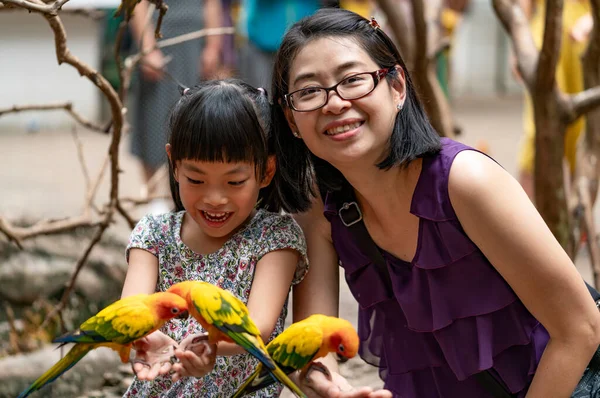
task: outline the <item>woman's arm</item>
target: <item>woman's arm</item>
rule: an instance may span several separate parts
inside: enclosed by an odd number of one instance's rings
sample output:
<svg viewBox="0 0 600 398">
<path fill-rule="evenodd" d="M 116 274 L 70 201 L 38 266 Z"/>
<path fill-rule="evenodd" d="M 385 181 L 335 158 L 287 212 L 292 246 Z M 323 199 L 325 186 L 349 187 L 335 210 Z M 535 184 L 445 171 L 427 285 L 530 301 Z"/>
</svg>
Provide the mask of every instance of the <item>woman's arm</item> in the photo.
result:
<svg viewBox="0 0 600 398">
<path fill-rule="evenodd" d="M 296 215 L 296 219 L 304 231 L 307 244 L 310 269 L 303 281 L 294 287 L 293 294 L 293 318 L 295 323 L 313 314 L 324 314 L 332 316 L 338 316 L 339 304 L 339 273 L 338 256 L 333 245 L 331 234 L 331 226 L 323 214 L 323 204 L 321 199 L 317 199 L 308 212 Z M 309 372 L 309 382 L 300 379 L 295 374 L 293 379 L 298 385 L 309 397 L 350 398 L 391 398 L 392 394 L 386 390 L 373 391 L 370 387 L 353 388 L 346 379 L 339 375 L 339 369 L 336 359 L 330 354 L 324 358 L 317 360 L 325 365 L 332 374 L 333 380 L 327 379 L 320 371 Z"/>
<path fill-rule="evenodd" d="M 147 27 L 147 16 L 149 9 L 149 3 L 146 1 L 142 1 L 135 7 L 133 15 L 129 24 L 134 41 L 137 46 L 142 46 L 137 51 L 148 51 L 156 46 L 155 29 L 150 19 Z M 140 67 L 145 78 L 150 81 L 159 81 L 163 76 L 162 68 L 163 68 L 165 61 L 164 57 L 160 49 L 155 49 L 147 54 L 142 60 Z"/>
<path fill-rule="evenodd" d="M 274 329 L 288 295 L 292 281 L 300 256 L 297 251 L 285 249 L 273 251 L 266 254 L 259 260 L 256 266 L 251 289 L 247 305 L 251 318 L 259 329 L 264 341 L 268 338 Z M 218 355 L 233 355 L 245 353 L 245 350 L 236 344 L 220 342 L 218 346 Z"/>
<path fill-rule="evenodd" d="M 201 58 L 203 76 L 207 78 L 213 77 L 217 70 L 219 64 L 222 44 L 222 35 L 211 35 L 206 37 L 206 43 Z M 220 0 L 204 0 L 203 9 L 203 16 L 205 28 L 217 28 L 222 26 L 224 18 L 223 17 L 223 8 Z"/>
<path fill-rule="evenodd" d="M 295 216 L 296 220 L 304 232 L 307 245 L 310 268 L 306 276 L 293 290 L 293 321 L 298 322 L 313 314 L 323 314 L 337 317 L 339 309 L 339 275 L 338 256 L 332 242 L 330 224 L 323 214 L 324 209 L 322 200 L 317 198 L 309 211 Z M 337 361 L 331 354 L 319 361 L 326 365 L 330 371 L 339 372 Z"/>
<path fill-rule="evenodd" d="M 449 183 L 449 195 L 458 218 L 465 231 L 515 292 L 534 317 L 540 321 L 550 334 L 550 340 L 544 352 L 527 396 L 532 397 L 570 397 L 600 341 L 600 315 L 580 275 L 568 256 L 554 237 L 542 218 L 516 180 L 492 160 L 475 151 L 464 151 L 457 155 L 450 172 Z"/>
</svg>

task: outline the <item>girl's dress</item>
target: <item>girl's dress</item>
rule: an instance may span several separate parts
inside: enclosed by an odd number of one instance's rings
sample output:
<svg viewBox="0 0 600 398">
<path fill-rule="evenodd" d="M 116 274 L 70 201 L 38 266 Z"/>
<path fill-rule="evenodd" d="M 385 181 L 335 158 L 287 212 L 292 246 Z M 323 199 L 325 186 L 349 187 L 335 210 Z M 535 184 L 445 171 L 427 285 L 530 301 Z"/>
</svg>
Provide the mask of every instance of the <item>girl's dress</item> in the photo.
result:
<svg viewBox="0 0 600 398">
<path fill-rule="evenodd" d="M 206 255 L 196 254 L 181 241 L 180 231 L 185 211 L 144 217 L 133 230 L 127 250 L 127 257 L 131 248 L 145 249 L 159 258 L 159 279 L 156 291 L 164 291 L 176 283 L 188 280 L 198 280 L 211 283 L 229 291 L 244 302 L 248 301 L 256 264 L 267 253 L 278 250 L 289 249 L 297 251 L 301 256 L 292 284 L 299 283 L 307 272 L 306 246 L 303 233 L 291 216 L 273 213 L 259 209 L 249 223 L 235 234 L 216 252 Z M 213 371 L 202 378 L 186 377 L 173 384 L 170 377 L 159 377 L 151 382 L 134 380 L 124 397 L 230 397 L 255 368 L 258 362 L 247 353 L 233 356 L 218 356 Z M 205 332 L 198 323 L 191 317 L 186 320 L 173 319 L 160 330 L 178 342 L 190 334 Z M 249 396 L 256 397 L 278 397 L 281 391 L 281 384 L 277 383 L 266 389 L 260 390 Z M 287 310 L 287 301 L 278 319 L 270 340 L 283 331 Z"/>
<path fill-rule="evenodd" d="M 562 21 L 563 25 L 561 43 L 560 56 L 556 70 L 556 83 L 563 92 L 571 94 L 584 90 L 581 57 L 587 46 L 587 42 L 579 43 L 571 39 L 569 32 L 579 18 L 590 12 L 590 5 L 588 0 L 565 0 Z M 535 128 L 533 110 L 530 95 L 526 93 L 525 97 L 523 123 L 524 131 L 520 144 L 519 169 L 533 174 L 535 147 Z M 574 171 L 576 160 L 576 152 L 577 142 L 585 124 L 585 118 L 581 117 L 567 128 L 564 143 L 564 154 L 568 161 L 572 172 Z M 538 50 L 542 47 L 545 19 L 545 0 L 536 0 L 535 5 L 535 11 L 530 24 L 534 41 Z"/>
<path fill-rule="evenodd" d="M 439 154 L 424 157 L 420 176 L 412 198 L 411 213 L 419 217 L 419 233 L 417 250 L 412 262 L 405 262 L 382 250 L 393 285 L 393 292 L 388 292 L 372 261 L 360 248 L 351 232 L 343 224 L 338 214 L 341 200 L 331 193 L 326 196 L 324 213 L 331 223 L 332 238 L 351 291 L 359 304 L 359 319 L 360 355 L 365 361 L 380 367 L 380 376 L 394 396 L 404 398 L 473 397 L 484 398 L 492 396 L 478 384 L 474 374 L 489 369 L 490 373 L 520 398 L 525 396 L 549 337 L 547 331 L 529 312 L 507 283 L 463 230 L 450 201 L 448 193 L 448 177 L 453 160 L 460 151 L 473 149 L 444 137 Z"/>
</svg>

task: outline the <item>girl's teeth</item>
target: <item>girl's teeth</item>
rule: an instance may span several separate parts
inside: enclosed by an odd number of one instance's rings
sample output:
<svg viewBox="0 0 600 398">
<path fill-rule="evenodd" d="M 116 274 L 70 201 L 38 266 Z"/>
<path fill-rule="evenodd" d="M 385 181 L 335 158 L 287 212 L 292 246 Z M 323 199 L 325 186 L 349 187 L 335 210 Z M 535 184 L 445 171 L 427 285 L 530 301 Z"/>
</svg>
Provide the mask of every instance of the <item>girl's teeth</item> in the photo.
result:
<svg viewBox="0 0 600 398">
<path fill-rule="evenodd" d="M 229 213 L 224 212 L 216 213 L 210 213 L 205 211 L 203 212 L 205 216 L 205 217 L 211 221 L 220 222 L 218 221 L 223 221 L 228 218 L 229 214 Z"/>
</svg>

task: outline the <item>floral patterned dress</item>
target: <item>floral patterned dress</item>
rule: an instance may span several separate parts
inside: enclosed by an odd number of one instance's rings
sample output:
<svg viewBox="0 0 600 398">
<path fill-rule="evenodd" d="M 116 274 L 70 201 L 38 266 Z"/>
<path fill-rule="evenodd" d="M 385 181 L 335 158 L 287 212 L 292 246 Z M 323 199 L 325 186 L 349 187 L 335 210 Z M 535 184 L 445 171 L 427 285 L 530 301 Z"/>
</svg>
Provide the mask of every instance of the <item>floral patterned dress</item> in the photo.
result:
<svg viewBox="0 0 600 398">
<path fill-rule="evenodd" d="M 149 215 L 141 219 L 133 231 L 126 252 L 128 260 L 130 248 L 143 249 L 157 256 L 159 261 L 159 277 L 156 291 L 164 291 L 174 284 L 186 280 L 199 280 L 209 282 L 229 291 L 247 304 L 256 264 L 268 252 L 284 249 L 297 250 L 301 257 L 292 283 L 296 284 L 302 280 L 308 269 L 304 236 L 300 228 L 291 216 L 273 213 L 259 209 L 253 218 L 214 253 L 203 255 L 194 252 L 181 241 L 180 231 L 185 211 L 158 215 Z M 255 368 L 258 362 L 247 353 L 233 356 L 218 356 L 213 371 L 201 378 L 186 377 L 173 384 L 170 376 L 158 377 L 152 382 L 135 379 L 123 397 L 230 397 Z M 192 317 L 186 320 L 173 319 L 160 330 L 178 342 L 190 334 L 205 332 Z M 278 397 L 283 387 L 278 383 L 258 391 L 248 397 Z M 286 301 L 269 341 L 283 331 L 287 310 Z"/>
</svg>

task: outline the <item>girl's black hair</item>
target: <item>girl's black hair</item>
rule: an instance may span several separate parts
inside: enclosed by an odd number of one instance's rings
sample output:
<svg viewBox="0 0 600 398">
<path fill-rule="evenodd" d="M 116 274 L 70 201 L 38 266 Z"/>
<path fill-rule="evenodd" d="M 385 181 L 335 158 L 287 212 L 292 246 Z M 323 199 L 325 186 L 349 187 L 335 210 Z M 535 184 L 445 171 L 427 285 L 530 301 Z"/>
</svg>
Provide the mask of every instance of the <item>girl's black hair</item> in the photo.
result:
<svg viewBox="0 0 600 398">
<path fill-rule="evenodd" d="M 325 192 L 340 190 L 344 184 L 349 184 L 341 173 L 329 163 L 317 157 L 310 152 L 302 140 L 293 137 L 285 117 L 283 95 L 289 92 L 288 82 L 290 69 L 298 52 L 313 40 L 328 37 L 341 37 L 354 39 L 381 68 L 392 68 L 398 64 L 404 71 L 406 84 L 406 99 L 402 110 L 398 112 L 389 145 L 389 152 L 386 158 L 375 166 L 381 169 L 389 169 L 395 166 L 405 167 L 414 159 L 438 152 L 441 148 L 440 137 L 430 123 L 419 100 L 405 64 L 398 50 L 391 40 L 381 29 L 373 27 L 364 17 L 349 11 L 333 8 L 324 8 L 294 24 L 287 32 L 276 55 L 272 82 L 274 103 L 280 103 L 273 111 L 272 120 L 277 148 L 285 162 L 279 166 L 285 179 L 296 192 L 298 205 L 291 211 L 304 211 L 309 208 L 313 198 L 317 194 L 314 190 L 315 181 L 322 196 Z M 398 77 L 397 72 L 393 71 L 386 77 L 390 83 Z"/>
<path fill-rule="evenodd" d="M 238 79 L 205 81 L 192 88 L 183 90 L 182 97 L 173 108 L 169 120 L 169 142 L 171 146 L 171 158 L 169 163 L 170 187 L 172 197 L 178 212 L 184 209 L 179 194 L 179 185 L 174 176 L 174 168 L 180 160 L 187 159 L 212 162 L 248 162 L 255 165 L 256 176 L 259 181 L 265 177 L 269 155 L 275 155 L 270 115 L 271 107 L 265 90 L 255 88 Z M 286 204 L 290 195 L 288 191 L 280 189 L 282 177 L 277 166 L 274 178 L 269 186 L 261 189 L 257 206 L 272 211 L 278 211 L 290 207 L 295 208 L 296 203 Z"/>
</svg>

